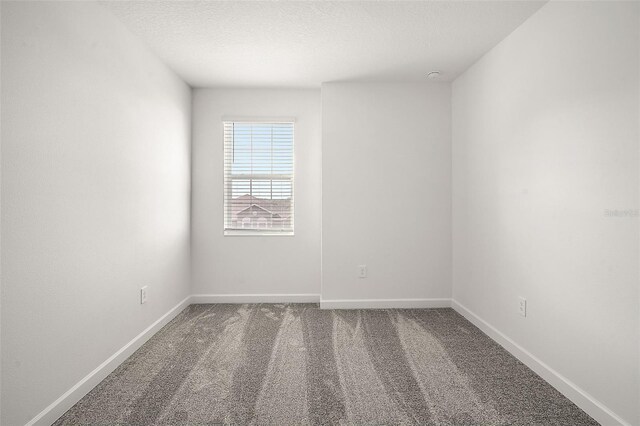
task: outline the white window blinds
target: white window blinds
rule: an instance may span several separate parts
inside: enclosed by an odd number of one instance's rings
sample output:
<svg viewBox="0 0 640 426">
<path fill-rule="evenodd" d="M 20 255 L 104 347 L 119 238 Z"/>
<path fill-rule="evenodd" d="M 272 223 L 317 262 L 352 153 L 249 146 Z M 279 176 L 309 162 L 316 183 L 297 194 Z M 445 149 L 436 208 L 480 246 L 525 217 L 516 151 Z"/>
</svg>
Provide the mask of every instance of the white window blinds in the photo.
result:
<svg viewBox="0 0 640 426">
<path fill-rule="evenodd" d="M 224 121 L 224 231 L 226 235 L 249 233 L 282 234 L 293 234 L 294 205 L 293 201 L 294 169 L 293 155 L 294 143 L 294 124 L 290 122 L 252 122 Z"/>
</svg>

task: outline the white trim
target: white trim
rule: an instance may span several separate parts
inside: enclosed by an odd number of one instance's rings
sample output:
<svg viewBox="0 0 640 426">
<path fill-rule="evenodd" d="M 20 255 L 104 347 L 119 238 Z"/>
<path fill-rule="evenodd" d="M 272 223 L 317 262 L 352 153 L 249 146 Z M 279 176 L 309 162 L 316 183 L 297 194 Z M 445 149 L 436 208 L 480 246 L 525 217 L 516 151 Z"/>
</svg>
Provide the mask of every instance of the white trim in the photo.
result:
<svg viewBox="0 0 640 426">
<path fill-rule="evenodd" d="M 192 295 L 191 304 L 227 303 L 232 304 L 255 303 L 316 303 L 320 302 L 320 294 L 197 294 Z"/>
<path fill-rule="evenodd" d="M 354 299 L 338 300 L 322 299 L 320 302 L 321 309 L 376 309 L 399 308 L 444 308 L 451 307 L 451 299 L 447 298 L 432 298 L 428 299 Z"/>
<path fill-rule="evenodd" d="M 222 122 L 236 122 L 244 124 L 265 123 L 276 123 L 280 124 L 295 123 L 296 121 L 296 117 L 290 116 L 276 116 L 270 117 L 272 116 L 222 116 L 221 119 Z"/>
<path fill-rule="evenodd" d="M 159 330 L 191 304 L 214 303 L 320 303 L 321 309 L 429 308 L 437 308 L 452 307 L 490 337 L 592 417 L 603 425 L 631 425 L 595 398 L 549 366 L 457 301 L 448 298 L 434 299 L 375 299 L 321 300 L 319 294 L 198 294 L 187 297 L 125 345 L 27 423 L 27 426 L 38 425 L 50 425 L 105 378 Z"/>
<path fill-rule="evenodd" d="M 111 356 L 52 403 L 27 423 L 26 426 L 39 425 L 51 425 L 61 416 L 96 386 L 130 356 L 150 338 L 164 326 L 190 305 L 191 296 L 188 296 L 143 331 Z"/>
<path fill-rule="evenodd" d="M 565 396 L 597 421 L 603 425 L 614 425 L 631 426 L 624 420 L 590 394 L 562 375 L 483 319 L 460 303 L 452 299 L 452 308 L 462 315 L 505 349 L 513 355 Z"/>
<path fill-rule="evenodd" d="M 238 229 L 225 229 L 223 236 L 227 237 L 230 236 L 238 237 L 236 236 L 245 237 L 266 237 L 264 236 L 290 237 L 295 236 L 294 231 L 275 231 L 267 229 L 262 230 L 256 229 L 248 229 L 244 230 Z"/>
</svg>

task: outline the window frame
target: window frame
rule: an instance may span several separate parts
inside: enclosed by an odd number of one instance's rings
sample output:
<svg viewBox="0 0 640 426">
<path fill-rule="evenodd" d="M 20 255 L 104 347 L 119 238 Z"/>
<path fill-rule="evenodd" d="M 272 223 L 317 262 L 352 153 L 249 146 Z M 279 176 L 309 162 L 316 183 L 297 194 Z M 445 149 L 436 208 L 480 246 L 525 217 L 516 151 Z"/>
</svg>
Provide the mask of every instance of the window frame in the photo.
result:
<svg viewBox="0 0 640 426">
<path fill-rule="evenodd" d="M 223 157 L 223 236 L 295 236 L 295 166 L 296 122 L 295 118 L 287 117 L 272 118 L 222 117 Z M 276 180 L 289 179 L 291 183 L 291 213 L 290 228 L 280 230 L 278 229 L 256 228 L 227 228 L 227 218 L 231 216 L 231 203 L 227 203 L 227 197 L 232 191 L 231 185 L 234 179 L 227 179 L 231 174 L 227 167 L 225 128 L 228 123 L 235 124 L 290 124 L 292 129 L 291 158 L 291 174 L 267 174 L 263 173 L 245 174 L 240 176 L 236 175 L 236 179 L 245 179 Z"/>
</svg>

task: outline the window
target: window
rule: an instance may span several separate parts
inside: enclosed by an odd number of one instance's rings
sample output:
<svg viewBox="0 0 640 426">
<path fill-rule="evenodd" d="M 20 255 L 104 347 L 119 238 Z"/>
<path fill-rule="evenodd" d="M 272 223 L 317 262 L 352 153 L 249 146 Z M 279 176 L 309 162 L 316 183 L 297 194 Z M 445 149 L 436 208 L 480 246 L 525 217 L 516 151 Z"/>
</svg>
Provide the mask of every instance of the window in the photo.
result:
<svg viewBox="0 0 640 426">
<path fill-rule="evenodd" d="M 294 171 L 293 155 L 294 141 L 294 122 L 266 122 L 224 121 L 224 235 L 270 234 L 275 235 L 292 235 L 294 228 L 294 205 L 293 201 Z"/>
</svg>

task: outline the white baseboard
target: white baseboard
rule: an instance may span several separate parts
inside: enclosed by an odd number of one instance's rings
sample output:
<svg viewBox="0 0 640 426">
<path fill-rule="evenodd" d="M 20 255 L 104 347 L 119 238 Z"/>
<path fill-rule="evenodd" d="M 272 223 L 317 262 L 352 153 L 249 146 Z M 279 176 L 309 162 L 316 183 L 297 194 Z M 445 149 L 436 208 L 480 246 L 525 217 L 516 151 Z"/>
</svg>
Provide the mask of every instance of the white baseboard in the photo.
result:
<svg viewBox="0 0 640 426">
<path fill-rule="evenodd" d="M 190 304 L 213 303 L 319 303 L 322 309 L 426 308 L 437 308 L 452 307 L 554 387 L 583 410 L 603 425 L 614 425 L 631 426 L 588 393 L 563 376 L 457 301 L 448 298 L 436 299 L 376 299 L 320 300 L 320 294 L 199 294 L 187 297 L 115 353 L 27 423 L 27 426 L 38 425 L 50 425 L 56 420 L 105 378 L 152 336 Z"/>
<path fill-rule="evenodd" d="M 196 294 L 191 296 L 191 304 L 223 303 L 236 304 L 251 303 L 320 303 L 320 294 Z"/>
<path fill-rule="evenodd" d="M 451 307 L 462 315 L 505 349 L 517 358 L 575 404 L 601 424 L 606 426 L 615 425 L 630 426 L 630 424 L 617 415 L 611 410 L 588 393 L 559 373 L 483 319 L 455 300 L 451 300 Z"/>
<path fill-rule="evenodd" d="M 356 299 L 334 300 L 324 299 L 320 300 L 320 305 L 321 309 L 376 309 L 399 308 L 442 308 L 451 307 L 451 299 L 445 298 L 437 298 L 435 299 Z"/>
<path fill-rule="evenodd" d="M 190 305 L 191 297 L 188 296 L 171 309 L 106 360 L 71 388 L 27 423 L 27 426 L 38 425 L 50 425 L 75 404 L 113 371 L 151 337 L 164 326 Z"/>
</svg>

